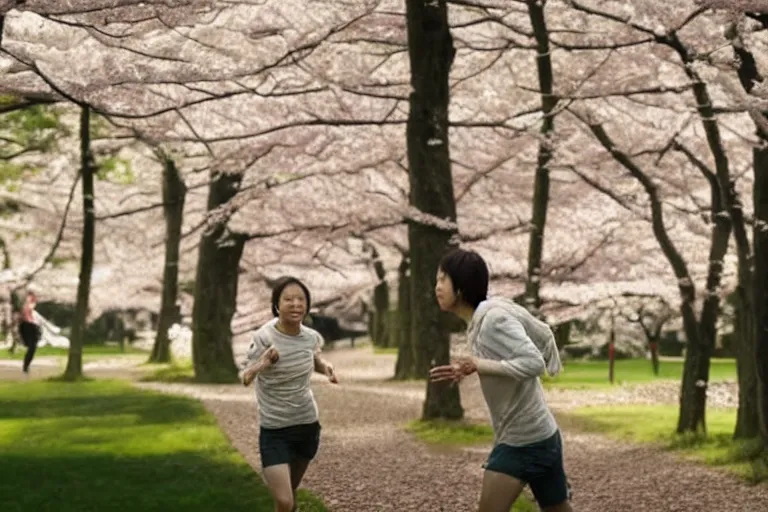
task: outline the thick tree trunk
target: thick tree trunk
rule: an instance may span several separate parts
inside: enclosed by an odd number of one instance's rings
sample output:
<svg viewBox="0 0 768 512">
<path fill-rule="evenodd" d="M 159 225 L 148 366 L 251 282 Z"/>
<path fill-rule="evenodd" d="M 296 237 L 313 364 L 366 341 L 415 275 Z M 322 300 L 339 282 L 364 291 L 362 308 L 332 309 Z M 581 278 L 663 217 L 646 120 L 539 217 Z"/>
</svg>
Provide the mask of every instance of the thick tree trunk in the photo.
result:
<svg viewBox="0 0 768 512">
<path fill-rule="evenodd" d="M 697 381 L 697 375 L 700 364 L 699 360 L 702 355 L 701 341 L 698 329 L 698 325 L 693 307 L 693 301 L 688 301 L 684 299 L 681 305 L 681 311 L 686 339 L 686 350 L 681 387 L 679 416 L 677 429 L 677 433 L 706 431 L 706 387 Z"/>
<path fill-rule="evenodd" d="M 729 206 L 734 226 L 739 261 L 737 299 L 737 318 L 739 322 L 737 352 L 737 366 L 739 385 L 739 403 L 736 428 L 734 434 L 735 438 L 753 438 L 762 434 L 764 444 L 768 446 L 767 421 L 765 411 L 768 407 L 765 388 L 768 376 L 768 350 L 765 344 L 765 295 L 768 291 L 765 275 L 768 255 L 766 245 L 762 245 L 758 257 L 758 245 L 765 243 L 765 220 L 768 215 L 765 205 L 768 200 L 766 174 L 768 163 L 765 146 L 753 149 L 753 167 L 755 179 L 753 191 L 755 224 L 753 233 L 754 255 L 755 259 L 751 259 L 741 205 L 733 183 L 724 184 L 723 192 L 728 194 L 727 198 L 733 205 L 732 212 Z M 739 63 L 738 78 L 747 94 L 751 94 L 754 87 L 764 81 L 758 68 L 758 62 L 746 44 L 736 22 L 727 30 L 734 52 L 735 62 Z M 766 113 L 753 111 L 749 113 L 755 123 L 760 141 L 764 144 L 768 141 L 768 134 L 765 129 Z M 719 134 L 707 132 L 709 141 Z M 723 173 L 722 181 L 730 177 Z M 709 98 L 703 97 L 699 104 Z M 710 103 L 709 112 L 713 111 Z"/>
<path fill-rule="evenodd" d="M 557 325 L 553 328 L 556 341 L 556 345 L 559 350 L 563 349 L 566 346 L 570 343 L 570 336 L 572 328 L 573 322 L 571 321 L 567 321 Z"/>
<path fill-rule="evenodd" d="M 754 307 L 752 303 L 752 252 L 749 243 L 742 204 L 735 187 L 734 181 L 730 174 L 729 163 L 723 144 L 709 91 L 706 83 L 698 74 L 694 66 L 695 54 L 683 45 L 676 35 L 669 39 L 669 44 L 678 54 L 685 64 L 684 69 L 694 85 L 692 89 L 697 105 L 697 109 L 715 165 L 715 170 L 723 205 L 729 216 L 736 245 L 738 261 L 738 277 L 737 292 L 742 310 L 742 320 L 747 327 L 754 324 Z M 740 401 L 747 400 L 739 405 L 741 412 L 735 433 L 736 436 L 754 430 L 754 426 L 743 423 L 755 418 L 756 414 L 748 410 L 753 401 L 746 392 L 753 378 L 748 358 L 754 351 L 755 338 L 753 329 L 747 328 L 738 341 L 737 353 L 742 360 L 738 366 L 740 387 L 746 393 L 740 393 Z"/>
<path fill-rule="evenodd" d="M 764 146 L 754 150 L 754 203 L 755 219 L 754 230 L 755 264 L 753 288 L 754 294 L 754 311 L 755 355 L 757 379 L 757 406 L 759 421 L 759 431 L 765 445 L 768 446 L 768 149 Z"/>
<path fill-rule="evenodd" d="M 411 337 L 410 304 L 410 295 L 411 291 L 409 261 L 408 256 L 404 254 L 399 267 L 398 300 L 398 324 L 399 338 L 398 353 L 395 370 L 395 379 L 402 380 L 417 378 L 415 367 L 415 352 Z"/>
<path fill-rule="evenodd" d="M 82 363 L 82 354 L 89 304 L 90 286 L 94 259 L 95 239 L 94 182 L 95 165 L 91 149 L 90 124 L 90 107 L 82 107 L 80 119 L 81 167 L 84 223 L 83 225 L 81 263 L 76 304 L 71 330 L 68 359 L 64 375 L 65 380 L 77 380 L 83 376 Z"/>
<path fill-rule="evenodd" d="M 539 145 L 534 187 L 533 207 L 529 245 L 527 275 L 525 295 L 525 307 L 537 314 L 541 305 L 540 292 L 541 267 L 543 256 L 544 236 L 549 196 L 550 182 L 548 165 L 552 157 L 551 136 L 554 130 L 554 110 L 558 101 L 553 94 L 553 74 L 550 53 L 549 37 L 544 10 L 544 2 L 537 0 L 526 0 L 529 16 L 537 46 L 537 65 L 543 117 L 540 133 L 542 138 Z"/>
<path fill-rule="evenodd" d="M 706 403 L 706 390 L 708 386 L 711 358 L 715 345 L 717 333 L 717 322 L 720 311 L 720 303 L 719 290 L 722 280 L 723 260 L 727 252 L 731 231 L 731 223 L 724 204 L 717 179 L 710 171 L 706 171 L 705 176 L 710 181 L 711 197 L 711 219 L 713 224 L 710 247 L 708 272 L 706 284 L 706 291 L 699 323 L 699 332 L 700 340 L 698 353 L 696 358 L 695 379 L 696 389 L 704 389 L 704 396 L 697 395 L 697 400 L 704 400 L 699 406 L 701 410 L 701 428 L 706 429 L 705 415 Z"/>
<path fill-rule="evenodd" d="M 389 346 L 388 324 L 389 318 L 389 290 L 387 282 L 383 280 L 374 288 L 374 306 L 375 310 L 374 317 L 374 334 L 373 341 L 376 346 L 385 347 Z"/>
<path fill-rule="evenodd" d="M 412 90 L 409 100 L 409 115 L 406 130 L 410 188 L 410 203 L 416 209 L 440 219 L 456 221 L 456 210 L 450 163 L 448 127 L 449 85 L 448 79 L 455 52 L 447 18 L 447 5 L 445 0 L 406 0 L 406 11 Z M 448 364 L 450 355 L 450 338 L 434 296 L 434 287 L 439 259 L 456 231 L 415 219 L 409 222 L 408 229 L 411 263 L 411 284 L 412 340 L 417 346 L 415 367 L 418 377 L 426 377 L 431 364 Z M 428 383 L 422 418 L 459 418 L 463 416 L 458 387 L 445 383 Z"/>
<path fill-rule="evenodd" d="M 738 382 L 738 400 L 737 419 L 733 438 L 740 439 L 753 439 L 759 435 L 758 399 L 758 387 L 756 370 L 754 345 L 742 341 L 753 335 L 754 324 L 751 320 L 752 316 L 745 313 L 745 301 L 737 293 L 736 297 L 734 331 L 738 341 L 734 347 L 736 358 Z"/>
<path fill-rule="evenodd" d="M 381 347 L 389 347 L 389 341 L 389 288 L 386 279 L 386 271 L 377 249 L 373 244 L 367 243 L 367 246 L 370 251 L 374 269 L 378 282 L 374 289 L 373 298 L 373 315 L 370 320 L 371 324 L 369 328 L 372 343 L 376 346 Z"/>
<path fill-rule="evenodd" d="M 194 371 L 196 380 L 202 382 L 237 382 L 237 368 L 233 357 L 231 323 L 236 307 L 239 266 L 246 238 L 227 231 L 225 225 L 219 224 L 208 229 L 203 235 L 201 239 L 195 285 L 195 297 L 192 315 L 192 350 Z M 238 191 L 243 175 L 227 174 L 217 174 L 209 185 L 208 212 L 230 200 Z"/>
<path fill-rule="evenodd" d="M 231 324 L 236 308 L 236 302 L 239 273 L 238 269 L 246 238 L 224 233 L 220 227 L 213 233 L 204 237 L 201 246 L 195 288 L 195 299 L 192 316 L 192 349 L 195 377 L 198 382 L 237 382 L 237 370 L 233 354 Z"/>
<path fill-rule="evenodd" d="M 177 305 L 178 287 L 178 273 L 183 215 L 186 192 L 186 187 L 177 167 L 170 157 L 164 155 L 163 184 L 163 193 L 164 213 L 166 224 L 165 259 L 163 278 L 163 286 L 160 312 L 158 320 L 158 328 L 152 352 L 150 358 L 150 362 L 165 363 L 171 361 L 170 342 L 167 331 L 173 324 L 179 321 L 179 313 Z"/>
</svg>

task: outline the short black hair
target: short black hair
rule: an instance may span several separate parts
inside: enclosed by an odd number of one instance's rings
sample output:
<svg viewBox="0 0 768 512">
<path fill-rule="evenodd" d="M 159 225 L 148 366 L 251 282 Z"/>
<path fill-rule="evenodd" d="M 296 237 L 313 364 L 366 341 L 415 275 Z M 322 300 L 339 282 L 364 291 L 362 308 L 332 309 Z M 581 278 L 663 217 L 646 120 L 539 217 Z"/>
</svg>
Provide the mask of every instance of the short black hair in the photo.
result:
<svg viewBox="0 0 768 512">
<path fill-rule="evenodd" d="M 279 314 L 278 307 L 281 294 L 288 285 L 295 284 L 301 288 L 305 296 L 307 307 L 307 313 L 309 313 L 311 302 L 310 292 L 306 285 L 297 278 L 290 276 L 285 276 L 278 279 L 272 291 L 271 305 L 273 316 L 278 318 Z"/>
<path fill-rule="evenodd" d="M 489 272 L 486 262 L 479 254 L 474 251 L 456 248 L 451 250 L 443 256 L 439 264 L 439 269 L 449 276 L 452 282 L 455 294 L 460 292 L 462 299 L 475 308 L 488 297 Z"/>
</svg>

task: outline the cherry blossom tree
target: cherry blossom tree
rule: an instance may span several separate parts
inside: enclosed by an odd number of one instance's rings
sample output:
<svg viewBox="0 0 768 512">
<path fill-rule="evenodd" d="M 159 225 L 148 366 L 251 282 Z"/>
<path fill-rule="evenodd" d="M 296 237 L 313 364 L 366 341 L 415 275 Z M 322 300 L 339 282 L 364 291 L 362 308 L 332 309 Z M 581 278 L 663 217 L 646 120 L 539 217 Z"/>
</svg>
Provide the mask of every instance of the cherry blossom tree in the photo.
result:
<svg viewBox="0 0 768 512">
<path fill-rule="evenodd" d="M 767 162 L 765 145 L 768 138 L 768 120 L 765 107 L 764 80 L 760 70 L 765 68 L 766 63 L 760 56 L 760 49 L 765 49 L 765 42 L 759 35 L 764 35 L 767 27 L 768 3 L 761 1 L 717 1 L 701 2 L 704 6 L 724 10 L 733 16 L 725 35 L 731 43 L 734 54 L 734 62 L 718 63 L 723 71 L 735 71 L 743 93 L 739 95 L 737 86 L 730 80 L 721 78 L 721 82 L 744 104 L 755 126 L 759 142 L 753 150 L 754 184 L 753 188 L 754 218 L 753 229 L 754 265 L 749 269 L 753 278 L 751 284 L 754 323 L 750 325 L 747 318 L 746 329 L 753 329 L 754 345 L 746 347 L 747 357 L 755 361 L 754 367 L 755 379 L 745 380 L 740 379 L 740 385 L 747 389 L 740 390 L 739 418 L 736 437 L 755 437 L 759 434 L 765 445 L 768 445 L 768 350 L 767 336 L 768 316 L 768 272 L 766 246 L 768 209 L 766 203 L 768 182 L 765 171 Z"/>
<path fill-rule="evenodd" d="M 202 379 L 232 379 L 231 339 L 268 319 L 269 282 L 284 272 L 306 278 L 319 305 L 346 296 L 369 299 L 375 284 L 399 285 L 398 307 L 424 308 L 430 319 L 437 318 L 432 289 L 436 261 L 448 238 L 481 251 L 491 264 L 493 292 L 511 296 L 538 296 L 541 313 L 553 322 L 564 321 L 627 293 L 658 295 L 673 304 L 680 300 L 674 275 L 651 235 L 647 196 L 641 186 L 604 157 L 566 106 L 610 105 L 613 124 L 605 125 L 609 135 L 658 184 L 666 228 L 685 261 L 697 296 L 706 298 L 710 231 L 723 217 L 708 218 L 712 207 L 710 179 L 703 174 L 711 151 L 690 120 L 680 125 L 675 119 L 697 108 L 677 93 L 690 93 L 690 81 L 652 41 L 653 35 L 619 24 L 597 37 L 598 16 L 577 11 L 565 2 L 459 2 L 437 5 L 453 37 L 451 66 L 443 70 L 447 86 L 428 88 L 408 50 L 408 13 L 401 1 L 332 3 L 314 19 L 290 2 L 134 2 L 130 1 L 48 2 L 30 0 L 5 15 L 3 75 L 0 87 L 21 99 L 67 100 L 74 105 L 86 105 L 130 135 L 168 152 L 187 187 L 178 263 L 181 308 L 197 320 L 196 354 L 215 363 L 197 365 Z M 97 219 L 111 230 L 97 229 L 92 305 L 100 309 L 116 302 L 101 272 L 120 277 L 130 301 L 158 307 L 166 237 L 160 187 L 163 158 L 133 155 L 138 179 L 125 190 L 96 182 Z M 448 355 L 444 327 L 429 320 L 437 335 L 417 335 L 407 350 L 409 337 L 401 336 L 402 355 L 397 374 L 424 375 L 433 354 Z M 410 176 L 429 163 L 413 155 L 414 147 L 440 160 L 442 181 L 428 180 L 421 185 L 441 186 L 440 204 L 424 205 L 414 196 Z M 435 146 L 411 137 L 417 111 L 411 101 L 423 97 L 442 114 Z M 192 297 L 213 289 L 204 269 L 210 253 L 219 254 L 230 272 L 220 278 L 219 312 Z M 443 239 L 422 256 L 414 255 L 408 236 L 421 229 Z M 741 131 L 721 118 L 726 145 L 747 147 Z M 77 254 L 74 234 L 82 227 L 73 221 L 57 254 Z M 381 268 L 373 268 L 358 239 L 361 234 L 376 247 Z M 69 267 L 39 273 L 40 280 L 67 275 L 69 294 L 74 280 Z M 722 275 L 727 289 L 734 283 L 734 262 L 725 256 Z M 416 334 L 424 329 L 401 313 L 400 327 Z M 736 177 L 744 161 L 731 154 L 729 170 Z M 62 211 L 66 194 L 56 194 L 56 211 Z M 659 71 L 665 79 L 649 84 L 648 74 Z M 403 299 L 404 285 L 421 291 Z M 217 328 L 205 331 L 204 324 L 214 317 Z M 119 256 L 106 257 L 109 244 Z M 690 13 L 690 3 L 675 12 Z"/>
<path fill-rule="evenodd" d="M 173 324 L 179 323 L 181 311 L 177 303 L 178 299 L 178 286 L 181 238 L 183 223 L 184 206 L 187 189 L 180 172 L 172 156 L 158 149 L 157 156 L 163 163 L 162 195 L 163 201 L 163 210 L 166 226 L 165 258 L 163 272 L 162 297 L 155 340 L 149 362 L 169 362 L 171 358 L 169 332 Z"/>
</svg>

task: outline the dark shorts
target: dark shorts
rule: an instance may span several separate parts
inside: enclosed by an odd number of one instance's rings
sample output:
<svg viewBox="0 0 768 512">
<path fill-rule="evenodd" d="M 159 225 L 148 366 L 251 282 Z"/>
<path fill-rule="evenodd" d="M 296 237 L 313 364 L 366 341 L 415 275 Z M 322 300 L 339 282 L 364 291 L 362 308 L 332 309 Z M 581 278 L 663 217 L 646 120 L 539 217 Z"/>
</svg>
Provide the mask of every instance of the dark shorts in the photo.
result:
<svg viewBox="0 0 768 512">
<path fill-rule="evenodd" d="M 259 443 L 262 467 L 267 467 L 282 464 L 289 464 L 297 459 L 312 460 L 318 452 L 321 427 L 318 421 L 310 424 L 304 424 L 274 429 L 261 427 L 260 432 Z"/>
<path fill-rule="evenodd" d="M 559 430 L 549 439 L 523 446 L 512 446 L 504 444 L 498 445 L 492 450 L 484 469 L 511 476 L 529 485 L 532 492 L 541 508 L 550 507 L 561 504 L 569 499 L 569 487 L 564 469 L 562 440 Z"/>
</svg>

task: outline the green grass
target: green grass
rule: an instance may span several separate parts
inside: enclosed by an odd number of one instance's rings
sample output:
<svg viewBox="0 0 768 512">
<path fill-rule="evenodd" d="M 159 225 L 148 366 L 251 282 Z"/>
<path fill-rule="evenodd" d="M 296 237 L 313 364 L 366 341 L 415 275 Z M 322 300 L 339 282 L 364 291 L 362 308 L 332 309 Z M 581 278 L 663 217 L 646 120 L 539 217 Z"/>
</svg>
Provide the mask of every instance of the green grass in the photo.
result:
<svg viewBox="0 0 768 512">
<path fill-rule="evenodd" d="M 188 360 L 182 361 L 175 361 L 169 365 L 162 365 L 153 372 L 145 376 L 140 380 L 144 381 L 175 383 L 186 382 L 195 382 L 192 362 Z"/>
<path fill-rule="evenodd" d="M 479 444 L 489 444 L 493 442 L 493 431 L 489 424 L 474 424 L 462 421 L 450 421 L 440 420 L 426 421 L 416 420 L 411 422 L 406 426 L 406 430 L 422 441 L 434 446 L 455 447 L 469 446 Z M 535 503 L 525 495 L 521 495 L 515 503 L 510 512 L 537 512 L 540 510 Z"/>
<path fill-rule="evenodd" d="M 224 510 L 231 512 L 272 511 L 271 499 L 260 478 L 230 445 L 213 418 L 200 403 L 189 399 L 140 391 L 117 381 L 92 381 L 73 384 L 48 382 L 0 383 L 0 452 L 2 456 L 2 477 L 0 481 L 0 509 L 5 512 L 48 511 L 64 512 L 153 511 L 182 510 L 189 512 Z M 316 498 L 303 491 L 299 494 L 302 510 L 323 512 L 327 509 Z"/>
<path fill-rule="evenodd" d="M 635 405 L 605 407 L 583 407 L 567 413 L 558 415 L 559 422 L 564 428 L 569 429 L 600 433 L 615 439 L 641 443 L 654 443 L 685 456 L 712 466 L 721 467 L 738 475 L 751 482 L 768 481 L 768 455 L 754 442 L 733 441 L 732 437 L 736 420 L 736 409 L 718 409 L 708 408 L 707 413 L 707 435 L 695 434 L 675 435 L 679 409 L 675 406 L 659 405 L 639 406 Z"/>
<path fill-rule="evenodd" d="M 109 356 L 115 356 L 145 354 L 148 355 L 148 352 L 126 345 L 124 353 L 121 351 L 119 346 L 109 345 L 86 345 L 83 349 L 83 356 L 84 360 L 92 360 Z M 68 356 L 68 349 L 62 348 L 50 347 L 46 346 L 38 349 L 35 354 L 35 357 L 54 356 L 65 358 Z M 12 355 L 7 349 L 0 350 L 0 359 L 9 360 L 23 360 L 26 353 L 26 347 L 19 345 Z"/>
<path fill-rule="evenodd" d="M 476 444 L 487 444 L 493 442 L 493 431 L 490 425 L 484 424 L 475 424 L 462 421 L 455 421 L 437 420 L 429 421 L 415 420 L 406 425 L 406 430 L 414 435 L 419 439 L 430 444 L 446 446 L 464 446 Z"/>
<path fill-rule="evenodd" d="M 563 372 L 555 378 L 546 377 L 542 379 L 543 385 L 548 388 L 589 389 L 610 387 L 609 376 L 609 361 L 592 361 L 574 360 L 565 362 Z M 631 359 L 615 361 L 615 385 L 627 384 L 631 385 L 647 383 L 662 380 L 680 380 L 682 375 L 683 360 L 664 361 L 660 362 L 660 372 L 658 377 L 654 375 L 650 361 L 642 359 Z M 736 379 L 736 365 L 734 359 L 711 359 L 710 381 L 718 381 Z"/>
<path fill-rule="evenodd" d="M 381 355 L 397 355 L 398 351 L 398 347 L 381 347 L 373 346 L 373 348 L 374 354 Z"/>
<path fill-rule="evenodd" d="M 564 362 L 564 371 L 555 378 L 543 377 L 542 382 L 545 388 L 574 389 L 597 389 L 620 385 L 635 385 L 668 380 L 680 381 L 682 377 L 683 359 L 669 360 L 662 360 L 660 364 L 660 371 L 658 376 L 654 375 L 650 361 L 643 359 L 628 359 L 615 361 L 615 381 L 613 385 L 609 382 L 609 362 L 592 360 L 572 360 Z M 711 362 L 710 381 L 736 380 L 736 364 L 734 359 L 713 358 Z M 374 354 L 397 354 L 397 348 L 389 348 L 373 347 Z"/>
</svg>

